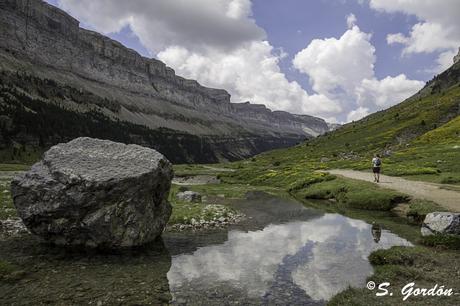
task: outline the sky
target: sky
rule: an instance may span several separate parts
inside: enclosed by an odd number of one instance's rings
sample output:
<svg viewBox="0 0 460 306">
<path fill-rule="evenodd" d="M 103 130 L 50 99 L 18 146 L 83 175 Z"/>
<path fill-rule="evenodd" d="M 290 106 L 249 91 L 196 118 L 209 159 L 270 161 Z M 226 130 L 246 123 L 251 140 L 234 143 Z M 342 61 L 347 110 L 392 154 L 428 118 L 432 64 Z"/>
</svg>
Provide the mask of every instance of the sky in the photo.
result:
<svg viewBox="0 0 460 306">
<path fill-rule="evenodd" d="M 148 57 L 155 57 L 174 69 L 178 75 L 197 80 L 205 86 L 226 89 L 232 96 L 231 101 L 264 104 L 271 109 L 318 116 L 328 121 L 341 123 L 357 120 L 369 114 L 396 104 L 420 90 L 428 80 L 449 67 L 460 46 L 460 18 L 456 15 L 460 9 L 460 1 L 455 0 L 192 0 L 47 0 L 81 21 L 82 27 L 101 32 Z"/>
</svg>

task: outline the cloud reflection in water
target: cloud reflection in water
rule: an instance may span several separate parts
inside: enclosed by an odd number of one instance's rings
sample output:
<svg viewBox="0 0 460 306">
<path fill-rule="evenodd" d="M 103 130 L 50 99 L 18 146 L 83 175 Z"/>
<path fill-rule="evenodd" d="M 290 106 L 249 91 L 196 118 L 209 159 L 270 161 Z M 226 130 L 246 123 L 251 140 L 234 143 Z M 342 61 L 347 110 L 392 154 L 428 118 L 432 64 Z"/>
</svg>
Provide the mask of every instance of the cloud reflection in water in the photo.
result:
<svg viewBox="0 0 460 306">
<path fill-rule="evenodd" d="M 292 222 L 284 224 L 270 225 L 259 231 L 244 232 L 240 231 L 230 231 L 226 243 L 203 247 L 190 254 L 185 254 L 173 257 L 171 270 L 167 273 L 171 292 L 176 298 L 184 293 L 188 296 L 194 292 L 199 295 L 203 288 L 212 287 L 217 288 L 220 283 L 230 291 L 255 299 L 266 299 L 278 292 L 299 292 L 299 287 L 305 295 L 301 298 L 316 301 L 327 300 L 349 286 L 358 287 L 364 286 L 366 278 L 372 273 L 372 268 L 367 259 L 368 255 L 375 250 L 400 245 L 411 246 L 409 242 L 387 231 L 383 231 L 379 244 L 374 242 L 371 232 L 371 225 L 359 220 L 355 220 L 336 214 L 327 214 L 322 217 L 303 222 Z"/>
</svg>

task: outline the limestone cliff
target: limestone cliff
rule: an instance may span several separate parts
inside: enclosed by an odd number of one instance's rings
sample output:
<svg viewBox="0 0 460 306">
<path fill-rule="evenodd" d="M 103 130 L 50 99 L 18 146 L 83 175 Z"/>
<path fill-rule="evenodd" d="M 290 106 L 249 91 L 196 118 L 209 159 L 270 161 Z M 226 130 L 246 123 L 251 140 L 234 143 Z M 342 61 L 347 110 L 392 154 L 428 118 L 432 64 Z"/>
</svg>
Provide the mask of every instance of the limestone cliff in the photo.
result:
<svg viewBox="0 0 460 306">
<path fill-rule="evenodd" d="M 454 56 L 453 61 L 455 65 L 457 63 L 460 62 L 460 47 L 456 56 Z"/>
<path fill-rule="evenodd" d="M 57 107 L 66 112 L 74 112 L 80 115 L 96 114 L 114 123 L 132 124 L 137 129 L 124 142 L 135 142 L 150 146 L 156 146 L 137 128 L 148 129 L 159 137 L 156 141 L 163 144 L 159 151 L 183 152 L 177 156 L 167 156 L 175 162 L 209 162 L 247 157 L 265 150 L 292 145 L 306 138 L 318 135 L 327 131 L 328 127 L 324 120 L 309 116 L 293 115 L 287 112 L 271 111 L 264 106 L 247 103 L 230 103 L 230 95 L 224 90 L 207 88 L 194 81 L 177 76 L 173 70 L 160 61 L 143 57 L 136 52 L 107 37 L 79 27 L 79 21 L 59 9 L 39 0 L 0 0 L 0 69 L 3 74 L 2 80 L 10 80 L 7 86 L 3 86 L 3 96 L 0 101 L 4 103 L 7 90 L 9 101 L 19 108 L 25 92 L 27 98 L 33 99 L 50 107 Z M 0 138 L 4 141 L 49 144 L 72 137 L 68 135 L 41 135 L 29 128 L 30 132 L 2 133 Z M 96 136 L 82 130 L 78 136 Z M 50 120 L 59 120 L 50 118 L 48 113 L 42 113 Z M 188 150 L 196 151 L 193 158 Z M 113 139 L 114 135 L 109 134 L 104 137 Z M 22 122 L 12 122 L 15 127 Z M 4 106 L 1 111 L 7 117 Z M 166 144 L 166 139 L 172 140 L 170 144 Z M 42 80 L 45 85 L 37 86 Z M 201 158 L 195 156 L 209 156 Z"/>
</svg>

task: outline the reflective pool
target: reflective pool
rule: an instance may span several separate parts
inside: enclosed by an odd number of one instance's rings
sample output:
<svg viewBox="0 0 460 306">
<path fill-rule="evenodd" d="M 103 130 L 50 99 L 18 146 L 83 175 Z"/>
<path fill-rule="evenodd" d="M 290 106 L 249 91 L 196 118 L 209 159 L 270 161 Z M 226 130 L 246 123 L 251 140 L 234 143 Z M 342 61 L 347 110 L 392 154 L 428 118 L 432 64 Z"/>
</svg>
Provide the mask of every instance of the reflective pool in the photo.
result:
<svg viewBox="0 0 460 306">
<path fill-rule="evenodd" d="M 191 232 L 165 232 L 162 239 L 153 244 L 135 250 L 105 253 L 71 251 L 42 244 L 32 235 L 0 240 L 0 259 L 12 263 L 20 270 L 14 279 L 0 280 L 0 304 L 38 305 L 42 304 L 65 305 L 164 305 L 170 303 L 178 305 L 322 305 L 335 294 L 350 286 L 363 287 L 368 276 L 373 273 L 367 257 L 373 250 L 399 245 L 411 245 L 407 241 L 375 225 L 336 214 L 326 214 L 317 210 L 306 208 L 297 202 L 260 193 L 251 193 L 246 199 L 231 204 L 237 209 L 246 214 L 247 218 L 241 223 L 226 230 Z"/>
<path fill-rule="evenodd" d="M 348 218 L 338 214 L 322 214 L 294 202 L 263 195 L 239 204 L 241 210 L 251 210 L 252 218 L 260 217 L 256 224 L 263 228 L 248 230 L 238 228 L 230 230 L 225 242 L 201 247 L 190 253 L 176 255 L 172 257 L 172 264 L 167 276 L 174 302 L 178 304 L 219 304 L 223 302 L 230 304 L 297 304 L 310 305 L 323 304 L 334 295 L 350 286 L 363 287 L 368 276 L 372 274 L 372 268 L 367 258 L 372 251 L 397 245 L 412 245 L 407 241 L 392 233 L 361 221 Z M 293 221 L 286 221 L 286 215 L 290 215 Z M 260 223 L 260 219 L 265 219 L 265 225 Z"/>
</svg>

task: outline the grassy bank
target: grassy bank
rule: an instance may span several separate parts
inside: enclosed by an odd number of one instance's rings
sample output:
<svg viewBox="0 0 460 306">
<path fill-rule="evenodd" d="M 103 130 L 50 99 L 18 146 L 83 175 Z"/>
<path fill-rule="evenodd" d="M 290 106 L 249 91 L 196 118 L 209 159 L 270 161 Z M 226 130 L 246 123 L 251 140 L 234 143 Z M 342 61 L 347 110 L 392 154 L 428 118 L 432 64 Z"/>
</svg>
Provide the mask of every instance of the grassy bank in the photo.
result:
<svg viewBox="0 0 460 306">
<path fill-rule="evenodd" d="M 370 262 L 374 267 L 374 274 L 366 281 L 373 281 L 378 285 L 387 282 L 391 284 L 387 289 L 393 294 L 382 297 L 376 296 L 377 290 L 351 288 L 335 296 L 327 305 L 397 305 L 401 303 L 409 305 L 458 305 L 460 301 L 460 297 L 456 296 L 445 297 L 411 296 L 404 302 L 403 299 L 402 288 L 411 282 L 415 282 L 415 287 L 422 288 L 431 288 L 436 284 L 445 288 L 453 288 L 458 291 L 460 284 L 458 259 L 458 252 L 450 250 L 442 250 L 420 246 L 413 247 L 415 248 L 395 247 L 388 250 L 379 250 L 372 253 L 369 257 Z"/>
</svg>

